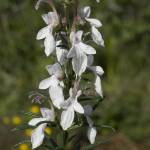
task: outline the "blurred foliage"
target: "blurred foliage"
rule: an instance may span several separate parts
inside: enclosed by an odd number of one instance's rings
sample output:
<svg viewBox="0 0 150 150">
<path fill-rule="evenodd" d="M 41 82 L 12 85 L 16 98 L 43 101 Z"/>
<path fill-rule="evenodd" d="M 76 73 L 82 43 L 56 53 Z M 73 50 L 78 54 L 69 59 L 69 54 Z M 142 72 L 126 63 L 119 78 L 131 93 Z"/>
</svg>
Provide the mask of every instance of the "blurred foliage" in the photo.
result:
<svg viewBox="0 0 150 150">
<path fill-rule="evenodd" d="M 105 99 L 99 108 L 96 119 L 99 117 L 99 122 L 105 124 L 111 125 L 127 136 L 128 138 L 136 143 L 143 145 L 145 150 L 150 148 L 150 125 L 149 127 L 150 119 L 149 115 L 150 113 L 150 103 L 149 99 L 150 95 L 150 61 L 149 57 L 150 53 L 148 48 L 150 41 L 150 28 L 149 24 L 150 18 L 150 0 L 102 0 L 100 4 L 94 3 L 93 0 L 88 0 L 88 2 L 92 8 L 92 16 L 95 16 L 101 20 L 103 24 L 101 31 L 104 37 L 106 48 L 97 48 L 96 64 L 102 65 L 105 71 L 105 75 L 103 81 L 104 92 L 106 97 Z M 43 49 L 35 39 L 36 33 L 44 24 L 40 16 L 43 10 L 42 8 L 37 12 L 34 8 L 34 1 L 30 0 L 21 1 L 19 0 L 0 0 L 0 70 L 0 111 L 1 117 L 5 115 L 18 114 L 32 103 L 28 99 L 29 92 L 37 89 L 39 81 L 44 78 L 46 72 L 44 69 L 45 64 L 51 63 L 50 59 L 44 56 Z M 7 133 L 3 131 L 0 137 L 0 139 L 5 138 Z M 82 6 L 87 5 L 87 1 L 84 1 Z"/>
</svg>

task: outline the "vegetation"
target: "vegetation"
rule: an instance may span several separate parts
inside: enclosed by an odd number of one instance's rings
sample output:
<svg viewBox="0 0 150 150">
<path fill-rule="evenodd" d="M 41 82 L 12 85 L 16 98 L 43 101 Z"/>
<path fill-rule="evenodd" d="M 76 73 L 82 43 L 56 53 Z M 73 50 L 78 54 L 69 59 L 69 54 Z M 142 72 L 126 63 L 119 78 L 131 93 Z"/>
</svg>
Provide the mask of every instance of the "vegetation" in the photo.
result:
<svg viewBox="0 0 150 150">
<path fill-rule="evenodd" d="M 101 52 L 97 56 L 97 60 L 96 64 L 101 64 L 105 71 L 103 83 L 105 98 L 101 104 L 97 113 L 97 117 L 101 118 L 99 123 L 102 124 L 111 125 L 117 129 L 117 132 L 121 133 L 132 142 L 141 150 L 146 150 L 150 148 L 149 139 L 150 141 L 150 127 L 149 125 L 150 119 L 149 115 L 150 111 L 150 103 L 149 99 L 150 95 L 150 78 L 149 76 L 150 72 L 149 45 L 150 39 L 149 35 L 150 31 L 149 25 L 150 15 L 150 2 L 146 0 L 141 1 L 137 0 L 102 0 L 100 4 L 93 5 L 92 0 L 89 0 L 96 17 L 103 21 L 103 25 L 102 32 L 104 36 L 106 48 L 98 50 Z M 37 89 L 40 80 L 47 76 L 42 75 L 47 72 L 42 67 L 51 62 L 49 58 L 45 59 L 45 56 L 43 52 L 35 38 L 37 32 L 43 25 L 42 19 L 37 14 L 33 7 L 35 3 L 31 0 L 22 1 L 16 0 L 1 0 L 0 9 L 0 61 L 1 59 L 0 68 L 0 113 L 1 121 L 4 116 L 11 117 L 22 112 L 22 110 L 28 111 L 27 106 L 31 105 L 31 101 L 29 101 L 28 96 L 29 92 Z M 11 146 L 19 141 L 19 139 L 14 140 L 14 134 L 9 132 L 10 138 L 10 142 L 6 144 L 6 148 L 2 142 L 0 142 L 0 149 L 9 150 Z M 8 137 L 6 136 L 8 128 L 1 124 L 0 129 L 2 133 L 0 137 L 0 141 L 5 141 Z"/>
</svg>

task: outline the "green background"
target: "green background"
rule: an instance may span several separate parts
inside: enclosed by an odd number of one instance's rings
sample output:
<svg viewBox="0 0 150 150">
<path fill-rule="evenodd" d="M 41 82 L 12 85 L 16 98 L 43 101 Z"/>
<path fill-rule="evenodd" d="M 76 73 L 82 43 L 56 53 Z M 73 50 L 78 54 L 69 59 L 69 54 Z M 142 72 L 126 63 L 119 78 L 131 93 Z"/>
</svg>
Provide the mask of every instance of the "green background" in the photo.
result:
<svg viewBox="0 0 150 150">
<path fill-rule="evenodd" d="M 101 149 L 110 150 L 150 150 L 150 76 L 150 54 L 149 50 L 150 36 L 150 0 L 102 0 L 100 4 L 97 4 L 94 0 L 84 1 L 83 5 L 90 5 L 92 9 L 92 17 L 98 17 L 104 25 L 100 30 L 105 41 L 105 48 L 100 48 L 95 45 L 97 49 L 96 61 L 95 64 L 101 65 L 105 71 L 102 82 L 104 90 L 105 99 L 98 109 L 97 114 L 98 122 L 103 124 L 112 125 L 117 131 L 113 138 L 112 144 L 107 144 L 101 147 Z M 20 114 L 22 110 L 27 110 L 31 103 L 28 97 L 29 92 L 36 90 L 40 80 L 46 77 L 45 65 L 51 63 L 50 58 L 46 58 L 39 41 L 35 41 L 36 34 L 40 28 L 44 26 L 44 24 L 41 18 L 42 8 L 38 11 L 35 11 L 34 7 L 35 1 L 29 0 L 0 0 L 0 120 L 5 116 L 13 117 L 13 115 Z M 12 126 L 8 127 L 4 126 L 1 121 L 0 126 L 0 149 L 6 150 L 10 150 L 12 146 L 21 140 L 21 134 L 15 134 L 9 130 L 13 127 Z"/>
</svg>

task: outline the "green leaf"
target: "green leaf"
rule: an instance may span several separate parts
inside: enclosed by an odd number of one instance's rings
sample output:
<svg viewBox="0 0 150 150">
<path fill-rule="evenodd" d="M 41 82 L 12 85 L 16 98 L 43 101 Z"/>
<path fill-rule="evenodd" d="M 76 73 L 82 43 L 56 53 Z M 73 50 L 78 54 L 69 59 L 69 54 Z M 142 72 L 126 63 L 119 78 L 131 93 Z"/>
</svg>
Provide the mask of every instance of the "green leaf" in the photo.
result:
<svg viewBox="0 0 150 150">
<path fill-rule="evenodd" d="M 11 130 L 14 131 L 16 132 L 17 131 L 25 130 L 26 129 L 33 128 L 33 127 L 27 124 L 23 124 Z"/>
</svg>

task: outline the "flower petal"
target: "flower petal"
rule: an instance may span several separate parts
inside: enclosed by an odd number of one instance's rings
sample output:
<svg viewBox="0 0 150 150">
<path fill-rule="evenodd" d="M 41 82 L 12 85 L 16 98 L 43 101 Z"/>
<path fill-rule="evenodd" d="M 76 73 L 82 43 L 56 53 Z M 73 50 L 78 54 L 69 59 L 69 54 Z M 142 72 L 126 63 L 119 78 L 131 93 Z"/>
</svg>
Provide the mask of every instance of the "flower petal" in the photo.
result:
<svg viewBox="0 0 150 150">
<path fill-rule="evenodd" d="M 70 49 L 68 54 L 67 57 L 68 58 L 73 58 L 74 57 L 76 53 L 75 52 L 75 47 L 74 46 L 70 48 L 72 49 Z"/>
<path fill-rule="evenodd" d="M 55 119 L 55 114 L 54 109 L 43 108 L 39 109 L 41 110 L 41 115 L 42 113 L 43 118 L 48 118 L 46 119 L 53 122 Z"/>
<path fill-rule="evenodd" d="M 76 56 L 72 59 L 72 63 L 73 69 L 76 74 L 76 75 L 81 76 L 82 73 L 86 70 L 87 64 L 87 57 L 83 52 L 81 49 L 77 49 L 76 52 Z"/>
<path fill-rule="evenodd" d="M 97 132 L 95 127 L 89 127 L 87 135 L 88 135 L 88 138 L 91 144 L 94 144 Z"/>
<path fill-rule="evenodd" d="M 92 27 L 92 38 L 94 42 L 98 45 L 104 46 L 104 41 L 100 32 L 94 27 Z"/>
<path fill-rule="evenodd" d="M 37 34 L 37 35 L 36 39 L 39 40 L 46 38 L 47 35 L 49 34 L 50 30 L 49 26 L 47 26 L 45 27 L 40 30 L 39 31 Z"/>
<path fill-rule="evenodd" d="M 87 54 L 89 55 L 94 54 L 96 54 L 96 50 L 92 47 L 88 45 L 81 42 L 77 45 L 78 49 L 80 49 L 80 52 L 82 50 L 83 51 Z"/>
<path fill-rule="evenodd" d="M 95 85 L 95 89 L 98 94 L 102 97 L 103 97 L 103 93 L 101 84 L 101 80 L 99 76 L 96 76 Z"/>
<path fill-rule="evenodd" d="M 79 102 L 75 101 L 73 107 L 74 105 L 74 110 L 79 113 L 82 114 L 84 114 L 84 108 L 82 106 Z"/>
<path fill-rule="evenodd" d="M 61 117 L 61 122 L 60 123 L 63 129 L 63 130 L 67 130 L 70 126 L 71 127 L 72 124 L 74 119 L 74 110 L 71 108 L 68 109 L 62 112 Z"/>
<path fill-rule="evenodd" d="M 76 34 L 73 30 L 70 34 L 70 40 L 72 44 L 74 42 L 75 34 Z"/>
<path fill-rule="evenodd" d="M 56 47 L 56 43 L 52 34 L 50 32 L 46 37 L 44 41 L 45 51 L 46 56 L 48 56 L 54 51 Z"/>
<path fill-rule="evenodd" d="M 57 26 L 59 21 L 59 20 L 58 16 L 56 12 L 50 12 L 47 14 L 42 15 L 42 17 L 44 21 L 47 25 L 51 25 L 53 27 Z"/>
<path fill-rule="evenodd" d="M 49 91 L 50 97 L 54 106 L 59 109 L 61 108 L 61 105 L 64 101 L 63 91 L 62 87 L 58 86 L 51 86 L 49 89 Z"/>
<path fill-rule="evenodd" d="M 73 45 L 78 43 L 81 42 L 82 38 L 83 32 L 84 31 L 80 30 L 78 31 L 75 33 L 76 32 L 71 32 L 70 36 L 70 40 Z"/>
<path fill-rule="evenodd" d="M 87 17 L 88 19 L 91 13 L 91 8 L 89 6 L 85 6 L 87 7 L 84 7 L 83 11 L 84 17 L 85 19 Z"/>
<path fill-rule="evenodd" d="M 55 77 L 60 78 L 63 76 L 63 72 L 61 67 L 59 63 L 56 63 L 52 65 L 47 65 L 46 68 L 50 75 L 55 75 Z"/>
<path fill-rule="evenodd" d="M 80 30 L 76 32 L 75 37 L 76 42 L 80 42 L 82 39 L 83 32 L 84 31 Z"/>
<path fill-rule="evenodd" d="M 51 83 L 51 77 L 48 78 L 43 80 L 42 80 L 39 85 L 39 89 L 48 89 L 50 87 Z"/>
<path fill-rule="evenodd" d="M 47 25 L 52 21 L 50 19 L 52 18 L 49 18 L 48 14 L 44 14 L 43 13 L 42 18 Z"/>
<path fill-rule="evenodd" d="M 82 95 L 82 91 L 80 89 L 77 93 L 76 97 L 78 98 L 79 97 Z"/>
<path fill-rule="evenodd" d="M 72 104 L 74 100 L 75 99 L 69 98 L 68 99 L 64 101 L 61 105 L 61 108 L 66 109 L 68 109 Z"/>
<path fill-rule="evenodd" d="M 88 69 L 94 72 L 96 74 L 100 76 L 102 76 L 104 73 L 104 71 L 102 67 L 100 66 L 92 66 L 87 68 L 90 68 Z"/>
<path fill-rule="evenodd" d="M 102 25 L 102 24 L 98 19 L 90 18 L 86 18 L 86 22 L 87 20 L 91 25 L 92 26 L 96 27 L 97 28 L 101 27 Z"/>
<path fill-rule="evenodd" d="M 62 65 L 66 62 L 67 58 L 66 60 L 68 53 L 68 51 L 59 47 L 56 47 L 56 53 L 58 62 Z"/>
<path fill-rule="evenodd" d="M 40 122 L 47 121 L 47 118 L 32 118 L 34 119 L 30 120 L 28 124 L 31 126 L 35 126 L 39 124 Z"/>
<path fill-rule="evenodd" d="M 54 86 L 58 85 L 58 81 L 55 76 L 52 76 L 48 78 L 41 81 L 39 85 L 39 89 L 47 89 L 51 86 L 52 86 L 56 85 Z"/>
<path fill-rule="evenodd" d="M 44 138 L 44 130 L 47 124 L 42 124 L 40 125 L 32 131 L 31 140 L 32 145 L 32 149 L 34 149 L 42 145 Z"/>
</svg>

